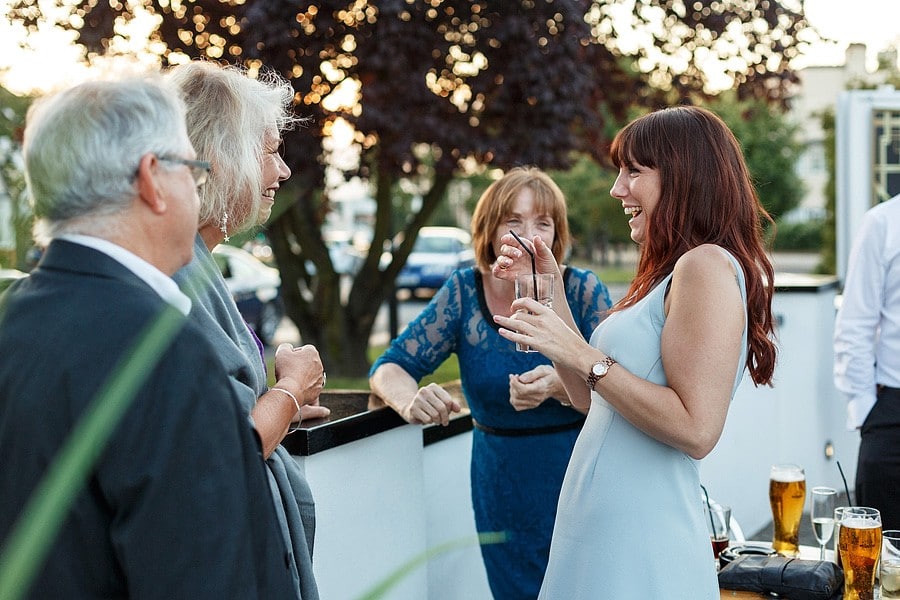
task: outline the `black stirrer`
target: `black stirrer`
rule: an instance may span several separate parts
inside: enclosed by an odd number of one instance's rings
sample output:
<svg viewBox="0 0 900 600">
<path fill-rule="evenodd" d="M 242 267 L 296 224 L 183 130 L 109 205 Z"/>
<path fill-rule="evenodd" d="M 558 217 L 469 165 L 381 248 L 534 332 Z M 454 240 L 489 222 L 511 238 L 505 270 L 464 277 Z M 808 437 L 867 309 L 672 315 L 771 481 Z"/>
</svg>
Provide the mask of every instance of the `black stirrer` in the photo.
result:
<svg viewBox="0 0 900 600">
<path fill-rule="evenodd" d="M 537 286 L 538 288 L 536 273 L 536 266 L 535 255 L 528 247 L 515 231 L 509 229 L 509 231 L 523 248 L 529 255 L 531 259 L 533 286 L 533 296 L 536 301 L 538 301 L 538 293 Z"/>
<path fill-rule="evenodd" d="M 853 506 L 853 502 L 851 498 L 850 493 L 844 473 L 840 464 L 839 459 L 836 463 L 841 477 L 844 485 L 845 491 L 847 495 L 847 501 L 850 506 Z"/>
</svg>

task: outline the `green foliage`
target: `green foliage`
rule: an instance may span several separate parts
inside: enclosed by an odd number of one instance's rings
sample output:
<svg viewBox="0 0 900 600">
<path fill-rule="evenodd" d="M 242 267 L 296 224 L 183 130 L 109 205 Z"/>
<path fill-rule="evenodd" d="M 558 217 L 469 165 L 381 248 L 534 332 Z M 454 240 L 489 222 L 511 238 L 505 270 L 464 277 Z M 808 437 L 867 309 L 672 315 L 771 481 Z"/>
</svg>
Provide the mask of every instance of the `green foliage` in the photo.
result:
<svg viewBox="0 0 900 600">
<path fill-rule="evenodd" d="M 616 172 L 603 167 L 586 155 L 580 155 L 572 168 L 566 171 L 553 171 L 549 173 L 561 188 L 567 199 L 569 210 L 569 220 L 573 241 L 573 256 L 587 260 L 596 261 L 603 265 L 609 264 L 609 248 L 616 245 L 631 244 L 630 229 L 627 224 L 628 218 L 622 211 L 621 202 L 613 198 L 609 193 L 615 180 Z"/>
<path fill-rule="evenodd" d="M 774 240 L 773 249 L 784 251 L 819 251 L 822 246 L 825 221 L 812 220 L 804 222 L 791 223 L 779 222 L 777 226 L 777 234 Z"/>
<path fill-rule="evenodd" d="M 723 94 L 707 106 L 728 124 L 741 145 L 752 177 L 762 204 L 776 221 L 783 215 L 800 204 L 803 193 L 803 183 L 797 175 L 794 168 L 803 148 L 797 140 L 798 126 L 792 124 L 780 110 L 757 101 L 737 101 L 732 94 Z"/>
<path fill-rule="evenodd" d="M 825 111 L 821 117 L 823 130 L 825 135 L 824 146 L 826 163 L 829 175 L 825 188 L 826 206 L 826 219 L 823 228 L 821 254 L 821 262 L 815 272 L 822 274 L 836 274 L 836 189 L 835 183 L 836 171 L 836 159 L 835 118 L 834 111 L 830 109 Z"/>
<path fill-rule="evenodd" d="M 25 193 L 25 183 L 21 161 L 21 135 L 26 113 L 32 98 L 16 96 L 0 86 L 0 198 L 6 194 L 10 201 L 13 247 L 8 249 L 0 248 L 0 267 L 9 267 L 27 271 L 26 253 L 31 246 L 32 215 Z"/>
</svg>

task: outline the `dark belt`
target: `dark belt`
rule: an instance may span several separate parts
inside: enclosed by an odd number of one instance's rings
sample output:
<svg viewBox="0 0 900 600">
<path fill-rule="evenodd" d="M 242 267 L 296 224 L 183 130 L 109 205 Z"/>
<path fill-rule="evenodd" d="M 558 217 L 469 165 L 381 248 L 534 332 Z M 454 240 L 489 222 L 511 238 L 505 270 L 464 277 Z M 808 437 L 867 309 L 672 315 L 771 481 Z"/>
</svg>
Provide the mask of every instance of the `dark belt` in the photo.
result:
<svg viewBox="0 0 900 600">
<path fill-rule="evenodd" d="M 877 384 L 876 387 L 877 396 L 882 397 L 900 398 L 900 388 L 896 388 L 880 384 Z"/>
<path fill-rule="evenodd" d="M 535 428 L 518 428 L 514 429 L 496 428 L 484 425 L 472 419 L 473 426 L 478 429 L 486 433 L 499 436 L 516 437 L 550 434 L 581 428 L 585 421 L 584 416 L 580 419 L 571 423 Z"/>
</svg>

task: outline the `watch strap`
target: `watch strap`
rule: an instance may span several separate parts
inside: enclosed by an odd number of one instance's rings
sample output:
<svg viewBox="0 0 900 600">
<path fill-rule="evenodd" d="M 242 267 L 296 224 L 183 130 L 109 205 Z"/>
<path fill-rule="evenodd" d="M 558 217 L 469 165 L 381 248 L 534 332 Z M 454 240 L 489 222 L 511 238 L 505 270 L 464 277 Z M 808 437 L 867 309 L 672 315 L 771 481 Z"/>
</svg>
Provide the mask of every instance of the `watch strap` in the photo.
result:
<svg viewBox="0 0 900 600">
<path fill-rule="evenodd" d="M 592 366 L 586 379 L 586 383 L 589 389 L 592 390 L 598 381 L 607 375 L 611 366 L 617 363 L 617 361 L 608 355 L 606 358 L 596 363 Z M 600 375 L 594 374 L 593 367 L 598 364 L 604 364 L 606 367 L 606 371 Z"/>
</svg>

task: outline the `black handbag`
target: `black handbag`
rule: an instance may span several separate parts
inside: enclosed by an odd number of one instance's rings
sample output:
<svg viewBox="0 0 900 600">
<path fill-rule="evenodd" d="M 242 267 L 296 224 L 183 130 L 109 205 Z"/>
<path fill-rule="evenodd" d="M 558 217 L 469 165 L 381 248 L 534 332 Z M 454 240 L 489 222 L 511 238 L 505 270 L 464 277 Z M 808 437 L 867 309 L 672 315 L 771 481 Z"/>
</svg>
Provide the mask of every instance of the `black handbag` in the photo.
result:
<svg viewBox="0 0 900 600">
<path fill-rule="evenodd" d="M 724 589 L 776 594 L 780 597 L 793 600 L 836 600 L 842 598 L 843 580 L 843 571 L 834 563 L 826 561 L 803 560 L 779 556 L 744 555 L 738 558 L 721 569 L 718 574 L 720 588 Z"/>
</svg>

